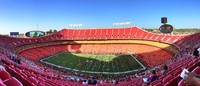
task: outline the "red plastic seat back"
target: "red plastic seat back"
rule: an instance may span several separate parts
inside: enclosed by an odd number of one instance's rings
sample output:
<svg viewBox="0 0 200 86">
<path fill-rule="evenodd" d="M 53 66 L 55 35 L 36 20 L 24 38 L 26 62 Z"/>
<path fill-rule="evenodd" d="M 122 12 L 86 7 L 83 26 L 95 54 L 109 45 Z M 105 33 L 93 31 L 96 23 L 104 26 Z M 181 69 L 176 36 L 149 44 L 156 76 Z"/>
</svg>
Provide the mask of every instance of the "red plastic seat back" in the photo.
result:
<svg viewBox="0 0 200 86">
<path fill-rule="evenodd" d="M 200 67 L 196 67 L 192 72 L 197 73 L 195 74 L 200 74 Z"/>
<path fill-rule="evenodd" d="M 29 78 L 27 79 L 36 85 L 38 84 L 38 80 L 33 77 L 31 77 Z"/>
<path fill-rule="evenodd" d="M 183 80 L 179 81 L 178 86 L 186 86 L 185 81 L 182 79 Z"/>
<path fill-rule="evenodd" d="M 6 71 L 4 70 L 0 72 L 0 77 L 2 80 L 3 81 L 10 78 L 10 74 Z"/>
<path fill-rule="evenodd" d="M 155 86 L 162 86 L 164 85 L 160 82 L 154 85 Z"/>
<path fill-rule="evenodd" d="M 173 78 L 172 75 L 170 75 L 166 76 L 163 80 L 163 84 L 166 84 L 167 82 L 171 82 L 169 81 Z"/>
<path fill-rule="evenodd" d="M 6 86 L 1 79 L 0 80 L 0 86 Z"/>
<path fill-rule="evenodd" d="M 7 86 L 23 86 L 21 82 L 14 77 L 11 78 L 4 81 L 2 82 Z"/>
</svg>

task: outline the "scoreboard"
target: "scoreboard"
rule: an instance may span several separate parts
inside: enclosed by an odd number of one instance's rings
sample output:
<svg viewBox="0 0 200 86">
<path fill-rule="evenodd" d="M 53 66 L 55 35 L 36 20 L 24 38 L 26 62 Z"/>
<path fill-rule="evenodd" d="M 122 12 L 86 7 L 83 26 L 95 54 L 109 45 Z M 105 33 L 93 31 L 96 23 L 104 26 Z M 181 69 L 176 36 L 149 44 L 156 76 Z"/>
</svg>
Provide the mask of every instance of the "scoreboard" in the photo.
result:
<svg viewBox="0 0 200 86">
<path fill-rule="evenodd" d="M 38 37 L 46 35 L 45 34 L 45 32 L 41 31 L 30 31 L 25 34 L 27 38 L 28 37 Z"/>
</svg>

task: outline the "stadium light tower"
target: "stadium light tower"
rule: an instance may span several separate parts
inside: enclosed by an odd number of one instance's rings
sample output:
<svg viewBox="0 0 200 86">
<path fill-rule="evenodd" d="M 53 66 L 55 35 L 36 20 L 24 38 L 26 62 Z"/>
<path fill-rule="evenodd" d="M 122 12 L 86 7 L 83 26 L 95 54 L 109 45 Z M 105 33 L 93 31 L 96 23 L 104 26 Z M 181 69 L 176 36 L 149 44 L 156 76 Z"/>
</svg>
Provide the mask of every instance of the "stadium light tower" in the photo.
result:
<svg viewBox="0 0 200 86">
<path fill-rule="evenodd" d="M 116 22 L 118 23 L 113 23 L 113 26 L 120 27 L 129 27 L 131 23 L 132 22 Z"/>
<path fill-rule="evenodd" d="M 71 29 L 80 29 L 84 27 L 84 24 L 70 24 L 67 26 Z"/>
</svg>

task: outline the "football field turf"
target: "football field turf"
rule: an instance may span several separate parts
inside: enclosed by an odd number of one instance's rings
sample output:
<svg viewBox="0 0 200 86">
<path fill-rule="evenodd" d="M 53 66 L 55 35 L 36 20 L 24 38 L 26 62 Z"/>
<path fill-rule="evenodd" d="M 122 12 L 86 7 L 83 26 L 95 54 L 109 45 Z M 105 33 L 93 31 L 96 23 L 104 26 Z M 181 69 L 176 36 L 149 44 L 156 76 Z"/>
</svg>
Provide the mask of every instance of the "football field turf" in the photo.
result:
<svg viewBox="0 0 200 86">
<path fill-rule="evenodd" d="M 57 65 L 67 68 L 79 70 L 83 71 L 98 72 L 107 72 L 111 73 L 118 72 L 122 72 L 134 70 L 141 69 L 142 67 L 131 55 L 125 54 L 118 55 L 110 54 L 106 55 L 102 54 L 84 54 L 66 53 L 60 53 L 48 58 L 43 59 L 44 62 L 46 62 Z"/>
</svg>

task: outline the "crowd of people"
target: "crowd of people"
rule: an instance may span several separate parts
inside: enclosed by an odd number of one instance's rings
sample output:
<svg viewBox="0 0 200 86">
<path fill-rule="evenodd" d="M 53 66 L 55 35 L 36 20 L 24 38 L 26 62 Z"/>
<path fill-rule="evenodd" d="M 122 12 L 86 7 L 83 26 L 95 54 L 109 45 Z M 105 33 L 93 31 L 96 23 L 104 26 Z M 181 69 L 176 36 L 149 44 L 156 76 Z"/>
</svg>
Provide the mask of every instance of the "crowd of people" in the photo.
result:
<svg viewBox="0 0 200 86">
<path fill-rule="evenodd" d="M 17 63 L 20 64 L 21 64 L 21 58 L 20 57 L 12 56 L 11 59 L 12 61 Z"/>
</svg>

